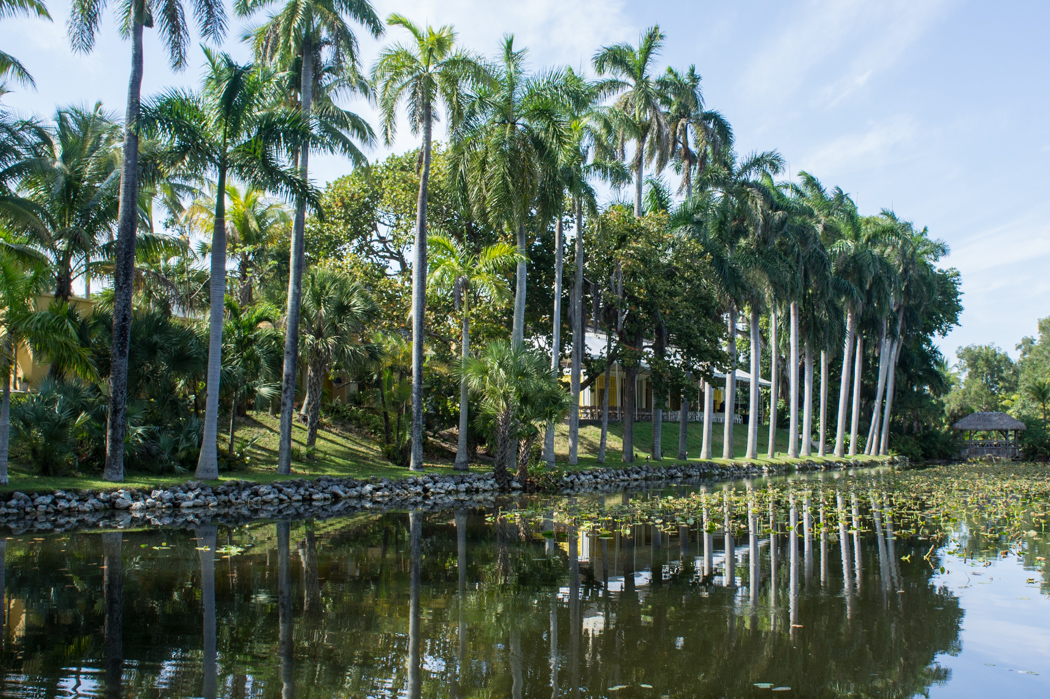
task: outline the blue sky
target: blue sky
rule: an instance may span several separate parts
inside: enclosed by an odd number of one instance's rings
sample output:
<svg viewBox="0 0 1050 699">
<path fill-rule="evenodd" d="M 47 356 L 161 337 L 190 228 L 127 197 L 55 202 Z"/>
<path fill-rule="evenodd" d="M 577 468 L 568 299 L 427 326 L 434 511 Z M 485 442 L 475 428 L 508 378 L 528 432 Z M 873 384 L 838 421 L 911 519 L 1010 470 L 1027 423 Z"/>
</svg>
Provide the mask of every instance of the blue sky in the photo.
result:
<svg viewBox="0 0 1050 699">
<path fill-rule="evenodd" d="M 939 343 L 951 361 L 959 345 L 994 342 L 1012 353 L 1023 336 L 1035 334 L 1037 318 L 1050 316 L 1050 175 L 1046 166 L 1050 155 L 1050 44 L 1044 36 L 1050 21 L 1050 4 L 1033 0 L 991 3 L 968 0 L 855 0 L 626 2 L 618 0 L 518 0 L 510 4 L 488 0 L 373 0 L 381 17 L 395 11 L 421 22 L 455 25 L 463 45 L 492 55 L 503 33 L 514 32 L 519 45 L 529 46 L 534 67 L 559 64 L 585 67 L 600 44 L 636 40 L 641 28 L 658 23 L 668 36 L 660 63 L 681 67 L 698 66 L 708 107 L 720 110 L 733 124 L 739 151 L 778 149 L 794 174 L 804 169 L 852 194 L 865 214 L 889 207 L 948 243 L 953 251 L 946 262 L 962 272 L 965 309 L 961 327 Z M 65 33 L 66 0 L 50 0 L 54 24 L 24 19 L 2 21 L 3 48 L 23 60 L 37 80 L 37 92 L 17 88 L 4 102 L 18 111 L 46 116 L 58 105 L 102 103 L 116 114 L 124 111 L 130 47 L 116 35 L 111 6 L 93 55 L 72 55 Z M 173 75 L 164 59 L 156 37 L 147 32 L 145 95 L 172 85 L 191 86 L 200 76 L 201 53 L 195 48 L 189 69 Z M 323 182 L 349 171 L 347 163 L 328 157 L 313 164 L 316 179 Z M 246 60 L 247 54 L 239 39 L 246 25 L 235 18 L 225 47 Z M 370 66 L 380 44 L 362 38 L 363 58 Z M 404 132 L 392 150 L 413 148 L 415 141 Z"/>
</svg>

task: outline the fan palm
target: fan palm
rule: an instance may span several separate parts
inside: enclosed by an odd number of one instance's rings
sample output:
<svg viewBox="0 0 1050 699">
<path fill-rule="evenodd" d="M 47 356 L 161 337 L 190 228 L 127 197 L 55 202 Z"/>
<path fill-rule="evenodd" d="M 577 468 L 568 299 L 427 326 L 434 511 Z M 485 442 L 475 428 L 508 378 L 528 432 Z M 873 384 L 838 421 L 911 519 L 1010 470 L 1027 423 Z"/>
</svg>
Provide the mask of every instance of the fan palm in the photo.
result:
<svg viewBox="0 0 1050 699">
<path fill-rule="evenodd" d="M 143 29 L 156 26 L 162 35 L 170 65 L 177 70 L 185 66 L 189 39 L 189 29 L 181 0 L 120 0 L 121 32 L 132 39 L 132 61 L 121 151 L 123 156 L 119 192 L 115 272 L 113 282 L 114 299 L 113 330 L 106 460 L 104 478 L 111 481 L 123 481 L 123 456 L 126 425 L 128 356 L 130 349 L 132 306 L 139 199 L 139 138 L 141 87 L 143 75 Z M 107 0 L 72 0 L 68 27 L 71 42 L 75 51 L 89 52 L 93 49 Z M 224 36 L 226 27 L 225 5 L 218 0 L 199 0 L 193 3 L 193 13 L 204 37 L 218 41 Z"/>
<path fill-rule="evenodd" d="M 356 151 L 350 137 L 371 143 L 372 132 L 363 119 L 335 107 L 333 88 L 360 88 L 357 38 L 347 20 L 351 19 L 363 25 L 374 38 L 383 32 L 382 24 L 368 0 L 287 0 L 256 33 L 256 51 L 259 57 L 299 76 L 299 86 L 291 86 L 290 93 L 298 90 L 298 109 L 329 137 L 328 142 L 353 158 Z M 302 283 L 305 267 L 305 232 L 306 198 L 297 198 L 292 230 L 286 320 L 286 334 L 281 394 L 281 413 L 277 473 L 290 473 L 292 425 L 298 360 Z M 293 149 L 293 160 L 297 163 L 301 179 L 308 182 L 310 144 L 302 144 Z M 237 0 L 235 7 L 240 15 L 249 16 L 271 5 L 275 0 Z M 324 80 L 335 76 L 335 84 Z"/>
<path fill-rule="evenodd" d="M 472 297 L 503 305 L 510 297 L 503 275 L 518 261 L 520 254 L 513 246 L 505 243 L 497 243 L 483 249 L 476 255 L 471 254 L 452 238 L 441 235 L 434 235 L 429 238 L 429 246 L 433 251 L 433 262 L 429 274 L 429 282 L 442 291 L 452 293 L 456 310 L 462 314 L 461 360 L 465 361 L 469 357 L 470 337 L 470 310 Z M 467 470 L 469 463 L 467 440 L 469 407 L 467 382 L 465 375 L 461 380 L 459 431 L 455 466 L 455 470 Z"/>
<path fill-rule="evenodd" d="M 451 26 L 420 28 L 403 16 L 395 14 L 388 18 L 388 24 L 402 27 L 410 33 L 413 41 L 408 45 L 398 44 L 384 49 L 372 70 L 372 79 L 378 88 L 378 99 L 383 119 L 383 135 L 389 146 L 396 132 L 396 121 L 400 103 L 407 102 L 410 128 L 414 135 L 422 134 L 419 193 L 417 198 L 415 235 L 412 270 L 413 410 L 411 430 L 412 448 L 410 466 L 411 470 L 422 470 L 423 424 L 423 386 L 424 334 L 427 270 L 427 204 L 431 162 L 432 136 L 436 107 L 443 102 L 450 128 L 455 128 L 461 119 L 468 89 L 486 83 L 490 78 L 479 59 L 455 48 L 455 33 Z M 457 467 L 466 468 L 464 439 L 465 431 L 461 429 L 460 447 L 457 451 Z"/>
<path fill-rule="evenodd" d="M 239 65 L 230 56 L 205 50 L 209 70 L 200 94 L 171 92 L 145 107 L 144 122 L 147 131 L 164 135 L 169 142 L 174 160 L 195 173 L 215 172 L 216 191 L 224 194 L 216 197 L 211 249 L 209 360 L 204 434 L 197 472 L 198 479 L 218 478 L 217 444 L 223 322 L 226 287 L 226 194 L 229 177 L 234 176 L 255 186 L 281 191 L 307 200 L 315 197 L 307 184 L 292 170 L 284 166 L 280 157 L 283 152 L 305 142 L 309 137 L 308 128 L 297 111 L 290 110 L 278 101 L 278 82 L 273 71 L 265 66 Z"/>
<path fill-rule="evenodd" d="M 304 284 L 301 353 L 305 360 L 307 372 L 307 390 L 299 416 L 307 422 L 307 447 L 311 447 L 316 443 L 324 381 L 335 365 L 348 365 L 374 355 L 374 347 L 361 341 L 361 336 L 377 312 L 377 308 L 363 287 L 349 278 L 345 272 L 327 267 L 318 267 L 309 271 Z"/>
<path fill-rule="evenodd" d="M 663 106 L 665 96 L 658 79 L 653 74 L 653 64 L 662 47 L 664 35 L 657 25 L 646 30 L 641 36 L 637 47 L 624 43 L 603 47 L 592 58 L 593 67 L 599 76 L 610 76 L 598 82 L 598 86 L 602 93 L 616 95 L 613 107 L 613 124 L 621 140 L 632 140 L 635 144 L 632 166 L 635 178 L 634 212 L 636 217 L 642 217 L 644 172 L 646 161 L 656 161 L 661 169 L 667 159 L 670 132 Z"/>
</svg>

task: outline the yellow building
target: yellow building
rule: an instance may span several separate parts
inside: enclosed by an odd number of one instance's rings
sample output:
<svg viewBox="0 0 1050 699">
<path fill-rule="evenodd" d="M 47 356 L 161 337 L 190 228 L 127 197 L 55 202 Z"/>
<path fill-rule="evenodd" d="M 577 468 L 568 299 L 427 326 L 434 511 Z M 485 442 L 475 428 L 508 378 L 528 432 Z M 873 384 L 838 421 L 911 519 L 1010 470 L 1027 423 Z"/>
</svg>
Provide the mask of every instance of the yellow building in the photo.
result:
<svg viewBox="0 0 1050 699">
<path fill-rule="evenodd" d="M 49 373 L 51 365 L 49 362 L 43 362 L 34 357 L 25 343 L 20 343 L 17 349 L 15 361 L 15 374 L 13 378 L 12 389 L 18 391 L 36 390 Z M 69 303 L 79 315 L 84 316 L 88 315 L 92 312 L 94 301 L 87 298 L 71 297 Z M 34 308 L 37 312 L 47 309 L 54 301 L 54 296 L 50 294 L 44 294 L 37 297 Z"/>
</svg>

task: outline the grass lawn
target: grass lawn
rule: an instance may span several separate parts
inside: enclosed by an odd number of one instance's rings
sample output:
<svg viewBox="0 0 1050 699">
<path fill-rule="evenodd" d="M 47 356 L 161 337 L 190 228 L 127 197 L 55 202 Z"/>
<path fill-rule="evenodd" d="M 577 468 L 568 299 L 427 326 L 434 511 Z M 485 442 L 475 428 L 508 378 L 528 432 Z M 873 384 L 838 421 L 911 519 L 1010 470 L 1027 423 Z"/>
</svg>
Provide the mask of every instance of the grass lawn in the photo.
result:
<svg viewBox="0 0 1050 699">
<path fill-rule="evenodd" d="M 262 483 L 297 478 L 326 476 L 359 478 L 380 477 L 398 478 L 416 474 L 383 459 L 379 444 L 365 436 L 339 429 L 319 431 L 313 460 L 304 462 L 306 428 L 296 421 L 293 428 L 293 463 L 290 477 L 276 474 L 279 419 L 266 413 L 253 413 L 247 418 L 238 421 L 237 439 L 252 442 L 247 454 L 249 461 L 248 468 L 221 473 L 222 480 L 249 480 Z M 183 473 L 160 476 L 130 472 L 123 483 L 112 483 L 101 480 L 100 474 L 42 477 L 27 469 L 21 464 L 11 463 L 8 486 L 0 486 L 0 491 L 31 491 L 162 487 L 180 484 L 192 478 L 192 469 Z M 599 425 L 583 425 L 580 430 L 580 469 L 596 466 L 600 432 Z M 609 426 L 606 466 L 615 467 L 621 464 L 622 424 L 614 423 Z M 643 462 L 649 458 L 652 423 L 639 422 L 635 426 L 636 461 Z M 677 455 L 678 423 L 663 423 L 664 463 L 672 463 Z M 568 468 L 568 427 L 564 424 L 557 427 L 555 447 L 558 466 Z M 690 460 L 698 460 L 702 439 L 702 423 L 689 423 L 688 443 Z M 734 425 L 734 456 L 741 460 L 746 452 L 747 425 Z M 426 463 L 425 473 L 448 474 L 453 472 L 451 461 Z M 723 425 L 714 425 L 712 454 L 718 457 L 722 455 Z M 786 461 L 787 430 L 777 430 L 778 461 Z M 767 462 L 768 426 L 761 426 L 759 447 L 760 461 Z M 486 473 L 491 467 L 485 464 L 473 464 L 470 471 Z"/>
</svg>

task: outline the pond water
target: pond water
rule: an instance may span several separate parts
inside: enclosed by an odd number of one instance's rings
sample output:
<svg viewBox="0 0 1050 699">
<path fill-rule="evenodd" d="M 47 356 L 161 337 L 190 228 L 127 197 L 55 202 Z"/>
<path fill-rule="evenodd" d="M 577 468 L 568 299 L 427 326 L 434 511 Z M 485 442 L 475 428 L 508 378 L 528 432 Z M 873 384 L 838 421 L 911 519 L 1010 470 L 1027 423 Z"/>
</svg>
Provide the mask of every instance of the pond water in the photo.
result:
<svg viewBox="0 0 1050 699">
<path fill-rule="evenodd" d="M 1050 693 L 1050 601 L 1042 570 L 1042 544 L 975 561 L 972 548 L 981 546 L 962 524 L 940 542 L 894 532 L 891 518 L 864 532 L 817 525 L 817 514 L 778 516 L 774 535 L 765 525 L 735 536 L 683 524 L 679 529 L 637 524 L 605 534 L 531 518 L 494 517 L 492 511 L 451 511 L 442 513 L 381 513 L 325 521 L 15 537 L 6 540 L 0 694 L 6 697 L 124 696 L 129 697 L 464 697 L 941 696 L 1045 696 Z"/>
</svg>

